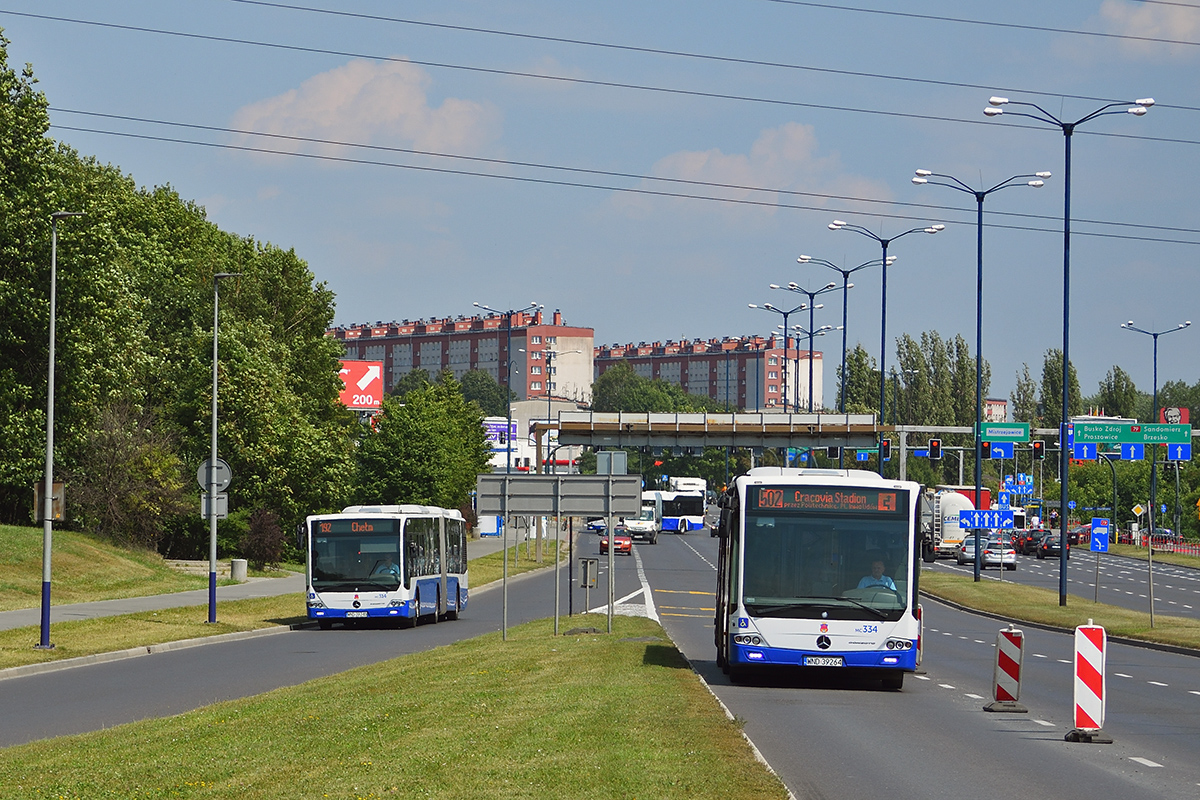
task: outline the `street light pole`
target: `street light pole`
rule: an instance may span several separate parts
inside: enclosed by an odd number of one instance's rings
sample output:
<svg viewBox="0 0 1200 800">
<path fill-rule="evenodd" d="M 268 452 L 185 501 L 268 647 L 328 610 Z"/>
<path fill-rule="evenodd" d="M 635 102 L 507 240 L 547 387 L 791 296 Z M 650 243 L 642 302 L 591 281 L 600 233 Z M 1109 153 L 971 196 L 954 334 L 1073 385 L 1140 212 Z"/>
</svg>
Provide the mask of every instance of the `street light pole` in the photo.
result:
<svg viewBox="0 0 1200 800">
<path fill-rule="evenodd" d="M 787 326 L 789 316 L 793 313 L 808 308 L 804 303 L 794 308 L 785 311 L 769 303 L 757 304 L 749 303 L 748 307 L 754 309 L 762 309 L 779 314 L 783 317 L 784 339 L 783 357 L 782 362 L 783 372 L 782 395 L 785 415 L 787 413 L 788 401 L 787 397 L 788 377 L 787 353 L 790 335 Z"/>
<path fill-rule="evenodd" d="M 51 567 L 53 504 L 53 466 L 55 390 L 56 322 L 57 224 L 59 219 L 84 215 L 83 212 L 58 211 L 51 214 L 52 242 L 49 307 L 48 393 L 47 398 L 47 438 L 42 511 L 43 519 L 43 571 L 42 578 L 40 639 L 36 649 L 53 649 L 54 645 L 49 641 L 50 620 Z"/>
<path fill-rule="evenodd" d="M 1152 557 L 1155 529 L 1157 470 L 1157 445 L 1151 445 L 1152 459 L 1150 489 L 1150 523 L 1148 545 L 1148 564 L 1151 571 L 1149 576 L 1150 616 L 1151 628 L 1154 624 L 1153 592 L 1152 585 Z M 1153 393 L 1151 422 L 1157 422 L 1159 414 L 1157 400 L 1157 369 L 1158 337 L 1190 327 L 1191 320 L 1178 324 L 1175 328 L 1154 332 L 1138 328 L 1131 320 L 1119 326 L 1120 328 L 1151 336 L 1153 343 Z"/>
<path fill-rule="evenodd" d="M 824 304 L 815 304 L 815 297 L 836 290 L 836 284 L 831 282 L 819 289 L 810 291 L 802 288 L 794 282 L 790 282 L 785 288 L 775 284 L 770 285 L 770 289 L 781 289 L 803 295 L 808 298 L 809 323 L 808 330 L 813 332 L 814 326 L 813 316 L 816 308 L 822 308 Z M 812 340 L 810 332 L 808 356 L 809 370 L 808 393 L 808 413 L 814 413 L 814 384 Z M 833 326 L 826 326 L 821 330 L 831 330 Z"/>
<path fill-rule="evenodd" d="M 881 245 L 882 253 L 880 261 L 882 267 L 881 322 L 881 340 L 879 370 L 880 374 L 880 413 L 879 420 L 883 420 L 886 391 L 886 374 L 885 369 L 886 337 L 887 285 L 888 249 L 890 244 L 898 239 L 915 232 L 935 234 L 946 228 L 943 224 L 936 224 L 925 227 L 912 228 L 894 236 L 885 238 L 862 226 L 835 219 L 828 227 L 832 231 L 849 230 L 874 240 Z M 884 471 L 880 462 L 880 475 Z"/>
<path fill-rule="evenodd" d="M 1051 173 L 1043 171 L 1031 174 L 1013 176 L 985 190 L 973 189 L 959 178 L 919 168 L 911 181 L 917 185 L 935 185 L 942 186 L 972 195 L 977 201 L 977 304 L 975 442 L 975 496 L 977 505 L 981 496 L 982 473 L 982 342 L 983 292 L 983 223 L 984 201 L 991 194 L 1006 188 L 1021 185 L 1037 188 L 1044 186 L 1044 180 L 1051 177 Z M 974 581 L 981 581 L 981 538 L 976 530 L 975 535 Z"/>
<path fill-rule="evenodd" d="M 212 368 L 212 380 L 213 384 L 211 414 L 210 458 L 207 479 L 209 531 L 210 535 L 209 550 L 208 623 L 216 623 L 217 549 L 217 491 L 216 487 L 217 475 L 218 399 L 218 332 L 219 292 L 218 288 L 220 279 L 239 276 L 243 273 L 217 273 L 213 275 L 214 297 L 213 351 Z"/>
<path fill-rule="evenodd" d="M 1003 97 L 994 96 L 989 99 L 989 107 L 983 110 L 986 116 L 994 117 L 1006 114 L 1029 118 L 1058 128 L 1063 132 L 1065 145 L 1064 178 L 1063 335 L 1062 361 L 1062 407 L 1060 425 L 1060 531 L 1059 604 L 1065 607 L 1067 595 L 1067 534 L 1069 454 L 1066 445 L 1066 428 L 1069 418 L 1069 364 L 1070 232 L 1071 149 L 1071 140 L 1076 127 L 1097 117 L 1122 113 L 1143 116 L 1154 103 L 1153 98 L 1141 98 L 1130 103 L 1122 102 L 1106 104 L 1074 122 L 1065 122 L 1034 103 L 1015 102 Z M 1010 105 L 1033 108 L 1038 113 L 1007 112 L 1000 106 Z M 1126 110 L 1118 112 L 1110 110 L 1124 105 Z"/>
</svg>

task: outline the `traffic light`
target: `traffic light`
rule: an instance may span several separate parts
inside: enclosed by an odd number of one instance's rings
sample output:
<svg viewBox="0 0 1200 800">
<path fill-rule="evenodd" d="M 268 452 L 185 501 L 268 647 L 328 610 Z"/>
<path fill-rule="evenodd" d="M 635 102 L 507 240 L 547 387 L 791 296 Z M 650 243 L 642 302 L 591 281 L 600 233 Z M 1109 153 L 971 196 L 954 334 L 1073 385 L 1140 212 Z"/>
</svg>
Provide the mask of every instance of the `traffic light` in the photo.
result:
<svg viewBox="0 0 1200 800">
<path fill-rule="evenodd" d="M 942 459 L 942 448 L 940 439 L 930 439 L 928 444 L 929 456 L 930 459 Z"/>
<path fill-rule="evenodd" d="M 880 447 L 879 449 L 881 460 L 885 461 L 890 459 L 891 447 L 891 443 L 890 439 L 882 439 L 880 442 Z"/>
<path fill-rule="evenodd" d="M 1042 440 L 1036 440 L 1032 442 L 1032 458 L 1035 460 L 1044 460 L 1045 456 L 1045 442 Z"/>
<path fill-rule="evenodd" d="M 840 447 L 834 446 L 828 446 L 827 449 L 827 457 L 831 459 L 839 458 L 840 454 Z"/>
<path fill-rule="evenodd" d="M 991 459 L 991 441 L 981 441 L 981 459 Z"/>
</svg>

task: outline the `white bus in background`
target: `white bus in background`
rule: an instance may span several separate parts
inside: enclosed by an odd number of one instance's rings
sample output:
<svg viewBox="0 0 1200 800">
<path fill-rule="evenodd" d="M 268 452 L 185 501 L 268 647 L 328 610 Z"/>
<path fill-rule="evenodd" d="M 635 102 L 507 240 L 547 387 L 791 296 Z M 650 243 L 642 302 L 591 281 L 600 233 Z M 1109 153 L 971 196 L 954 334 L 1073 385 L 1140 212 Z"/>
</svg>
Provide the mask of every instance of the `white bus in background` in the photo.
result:
<svg viewBox="0 0 1200 800">
<path fill-rule="evenodd" d="M 702 478 L 682 477 L 669 477 L 668 482 L 668 490 L 654 493 L 661 499 L 661 530 L 683 533 L 703 529 L 705 514 L 707 487 L 706 481 Z"/>
<path fill-rule="evenodd" d="M 456 619 L 468 602 L 468 577 L 465 522 L 459 510 L 415 505 L 348 506 L 340 513 L 307 516 L 306 604 L 308 618 L 317 620 L 321 629 L 328 630 L 335 620 L 348 624 L 367 619 L 393 619 L 410 626 L 423 617 L 435 622 L 440 618 Z"/>
</svg>

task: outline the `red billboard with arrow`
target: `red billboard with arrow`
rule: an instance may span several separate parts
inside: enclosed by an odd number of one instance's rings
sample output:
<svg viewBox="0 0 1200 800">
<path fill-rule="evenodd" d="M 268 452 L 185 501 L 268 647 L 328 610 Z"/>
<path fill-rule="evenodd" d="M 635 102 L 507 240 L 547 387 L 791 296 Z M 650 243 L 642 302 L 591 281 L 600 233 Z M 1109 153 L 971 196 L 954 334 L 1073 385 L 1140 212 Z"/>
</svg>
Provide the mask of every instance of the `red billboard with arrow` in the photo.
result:
<svg viewBox="0 0 1200 800">
<path fill-rule="evenodd" d="M 340 394 L 340 400 L 348 408 L 354 410 L 380 410 L 383 391 L 383 363 L 376 361 L 342 360 L 339 375 L 343 383 L 343 388 Z"/>
</svg>

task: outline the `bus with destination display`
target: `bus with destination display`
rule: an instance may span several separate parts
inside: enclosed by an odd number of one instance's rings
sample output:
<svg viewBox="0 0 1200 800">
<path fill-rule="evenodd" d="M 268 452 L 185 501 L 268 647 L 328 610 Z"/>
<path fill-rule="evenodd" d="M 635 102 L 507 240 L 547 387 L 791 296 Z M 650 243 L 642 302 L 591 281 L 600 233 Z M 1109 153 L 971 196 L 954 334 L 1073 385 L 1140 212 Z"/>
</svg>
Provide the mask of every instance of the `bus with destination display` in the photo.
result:
<svg viewBox="0 0 1200 800">
<path fill-rule="evenodd" d="M 867 471 L 762 467 L 737 477 L 719 498 L 719 551 L 715 623 L 716 662 L 737 683 L 765 666 L 861 670 L 881 679 L 885 689 L 901 689 L 905 673 L 916 670 L 919 629 L 917 606 L 920 547 L 920 486 L 912 482 L 886 479 Z"/>
<path fill-rule="evenodd" d="M 440 619 L 456 619 L 468 602 L 468 577 L 465 521 L 458 510 L 416 505 L 349 506 L 339 513 L 307 516 L 306 600 L 307 615 L 327 631 L 336 620 L 348 625 L 363 620 L 396 620 L 400 625 L 412 626 L 422 617 L 434 623 Z"/>
</svg>

